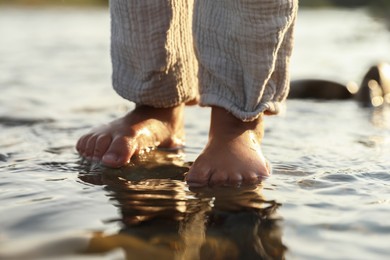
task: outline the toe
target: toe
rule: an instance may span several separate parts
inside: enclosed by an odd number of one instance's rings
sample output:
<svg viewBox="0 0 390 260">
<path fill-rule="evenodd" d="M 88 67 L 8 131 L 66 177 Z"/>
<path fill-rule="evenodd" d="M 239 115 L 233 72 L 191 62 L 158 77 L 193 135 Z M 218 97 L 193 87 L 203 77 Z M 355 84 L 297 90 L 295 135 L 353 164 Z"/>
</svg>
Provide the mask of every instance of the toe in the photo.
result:
<svg viewBox="0 0 390 260">
<path fill-rule="evenodd" d="M 92 157 L 94 153 L 95 146 L 96 144 L 97 136 L 91 136 L 88 140 L 86 144 L 86 147 L 84 152 L 83 155 L 85 157 L 88 159 L 92 159 Z"/>
<path fill-rule="evenodd" d="M 107 150 L 104 154 L 102 158 L 102 163 L 107 166 L 116 168 L 119 167 L 123 166 L 129 162 L 136 149 L 136 147 L 132 145 L 130 140 L 128 138 L 121 136 L 122 137 L 118 137 L 114 138 Z"/>
<path fill-rule="evenodd" d="M 230 186 L 240 186 L 242 184 L 243 180 L 243 178 L 241 174 L 237 173 L 233 173 L 231 174 L 230 174 L 228 178 L 227 183 Z"/>
<path fill-rule="evenodd" d="M 208 185 L 209 183 L 211 172 L 210 174 L 210 169 L 207 167 L 197 166 L 199 165 L 194 164 L 190 169 L 186 177 L 186 181 L 189 186 L 194 187 L 203 187 Z"/>
<path fill-rule="evenodd" d="M 247 185 L 252 185 L 257 184 L 261 182 L 261 176 L 259 175 L 255 172 L 250 172 L 246 174 L 243 177 L 243 183 Z"/>
<path fill-rule="evenodd" d="M 94 147 L 93 160 L 95 160 L 100 161 L 103 155 L 105 154 L 111 143 L 112 139 L 110 135 L 102 135 L 97 138 L 95 148 Z"/>
<path fill-rule="evenodd" d="M 228 173 L 220 171 L 217 171 L 212 173 L 210 178 L 209 183 L 212 186 L 224 186 L 228 185 Z"/>
<path fill-rule="evenodd" d="M 76 148 L 80 155 L 82 155 L 85 151 L 87 142 L 91 135 L 87 134 L 88 135 L 82 135 L 84 136 L 80 137 L 76 145 Z"/>
</svg>

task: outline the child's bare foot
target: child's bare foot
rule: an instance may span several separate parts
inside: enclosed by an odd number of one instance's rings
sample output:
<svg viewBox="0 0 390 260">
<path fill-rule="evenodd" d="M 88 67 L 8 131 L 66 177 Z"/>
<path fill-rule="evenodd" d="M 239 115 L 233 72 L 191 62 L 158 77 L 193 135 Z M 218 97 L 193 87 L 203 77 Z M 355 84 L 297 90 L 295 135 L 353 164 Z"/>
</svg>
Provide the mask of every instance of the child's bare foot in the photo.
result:
<svg viewBox="0 0 390 260">
<path fill-rule="evenodd" d="M 103 164 L 110 167 L 121 167 L 128 163 L 133 155 L 138 154 L 156 147 L 175 148 L 183 145 L 184 131 L 183 112 L 184 114 L 184 104 L 170 108 L 155 108 L 147 106 L 137 106 L 135 109 L 124 116 L 108 124 L 94 129 L 79 139 L 76 148 L 80 155 L 89 160 L 99 161 Z"/>
<path fill-rule="evenodd" d="M 262 116 L 252 122 L 243 122 L 236 118 L 225 110 L 214 106 L 212 110 L 210 130 L 208 143 L 201 154 L 195 161 L 187 175 L 187 181 L 190 186 L 223 185 L 229 186 L 250 185 L 257 184 L 270 175 L 270 171 L 268 163 L 262 153 L 260 145 L 263 135 L 263 120 Z"/>
</svg>

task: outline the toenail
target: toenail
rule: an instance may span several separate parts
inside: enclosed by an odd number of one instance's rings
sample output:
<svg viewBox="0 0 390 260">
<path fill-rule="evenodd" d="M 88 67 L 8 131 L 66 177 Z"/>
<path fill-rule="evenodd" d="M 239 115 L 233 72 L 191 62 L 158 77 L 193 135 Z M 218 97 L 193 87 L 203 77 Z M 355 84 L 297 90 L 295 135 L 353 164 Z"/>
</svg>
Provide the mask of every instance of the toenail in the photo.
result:
<svg viewBox="0 0 390 260">
<path fill-rule="evenodd" d="M 105 161 L 112 161 L 116 162 L 118 160 L 118 156 L 114 154 L 111 153 L 109 154 L 104 155 L 102 159 Z"/>
</svg>

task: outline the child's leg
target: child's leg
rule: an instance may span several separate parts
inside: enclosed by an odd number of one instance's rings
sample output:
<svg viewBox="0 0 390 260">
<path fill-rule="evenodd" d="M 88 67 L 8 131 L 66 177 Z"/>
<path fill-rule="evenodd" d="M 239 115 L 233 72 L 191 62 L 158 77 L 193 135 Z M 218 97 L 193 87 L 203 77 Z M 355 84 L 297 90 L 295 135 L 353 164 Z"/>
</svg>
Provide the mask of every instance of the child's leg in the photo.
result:
<svg viewBox="0 0 390 260">
<path fill-rule="evenodd" d="M 112 0 L 110 6 L 112 27 L 111 44 L 111 53 L 113 68 L 113 84 L 116 91 L 125 98 L 136 103 L 137 107 L 131 112 L 107 125 L 94 129 L 79 139 L 76 148 L 81 155 L 88 159 L 100 160 L 103 164 L 113 167 L 119 167 L 125 165 L 135 153 L 157 146 L 172 147 L 181 145 L 184 137 L 183 130 L 183 113 L 184 103 L 196 99 L 198 94 L 196 73 L 197 69 L 196 60 L 193 56 L 192 46 L 191 15 L 190 1 L 154 0 Z"/>
<path fill-rule="evenodd" d="M 281 0 L 267 1 L 263 0 L 245 1 L 230 0 L 218 1 L 198 0 L 194 12 L 195 43 L 200 66 L 199 71 L 201 105 L 212 106 L 212 114 L 209 141 L 207 146 L 191 168 L 187 178 L 190 185 L 199 185 L 216 184 L 225 185 L 254 184 L 259 182 L 270 174 L 270 170 L 262 153 L 260 144 L 263 136 L 263 113 L 277 113 L 281 104 L 287 96 L 289 75 L 288 66 L 292 48 L 292 33 L 298 4 L 296 0 Z"/>
</svg>

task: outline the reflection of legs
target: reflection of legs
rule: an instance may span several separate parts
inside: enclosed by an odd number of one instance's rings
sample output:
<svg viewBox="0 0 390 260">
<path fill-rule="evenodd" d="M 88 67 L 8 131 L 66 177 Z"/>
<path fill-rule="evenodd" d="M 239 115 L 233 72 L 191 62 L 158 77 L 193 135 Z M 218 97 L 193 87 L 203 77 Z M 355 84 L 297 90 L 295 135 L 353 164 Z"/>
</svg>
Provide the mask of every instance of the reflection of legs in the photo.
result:
<svg viewBox="0 0 390 260">
<path fill-rule="evenodd" d="M 206 226 L 207 218 L 206 214 L 211 210 L 210 200 L 201 200 L 195 205 L 189 204 L 187 211 L 192 213 L 186 216 L 185 220 L 180 222 L 179 234 L 184 245 L 182 250 L 178 251 L 175 258 L 178 259 L 207 259 L 200 257 L 201 249 L 202 245 L 206 242 Z M 191 208 L 191 206 L 196 206 L 196 208 Z"/>
<path fill-rule="evenodd" d="M 192 167 L 187 177 L 188 182 L 193 185 L 217 184 L 228 185 L 236 185 L 241 183 L 254 184 L 270 174 L 269 169 L 261 150 L 260 144 L 263 134 L 263 113 L 277 113 L 280 105 L 287 95 L 288 89 L 288 64 L 292 47 L 292 29 L 296 15 L 297 5 L 297 0 L 284 0 L 266 1 L 262 0 L 246 1 L 229 0 L 219 1 L 197 0 L 195 7 L 194 25 L 196 49 L 200 66 L 199 76 L 200 83 L 201 105 L 213 106 L 209 139 L 207 146 Z"/>
<path fill-rule="evenodd" d="M 197 95 L 196 82 L 196 62 L 193 58 L 190 11 L 191 1 L 155 0 L 116 0 L 110 2 L 112 25 L 111 52 L 113 68 L 113 84 L 116 91 L 125 98 L 136 103 L 136 109 L 105 126 L 94 129 L 89 133 L 81 137 L 77 145 L 77 149 L 81 155 L 89 159 L 99 160 L 107 166 L 118 167 L 122 166 L 128 162 L 132 155 L 157 146 L 174 147 L 182 144 L 183 134 L 183 103 L 196 99 Z"/>
</svg>

